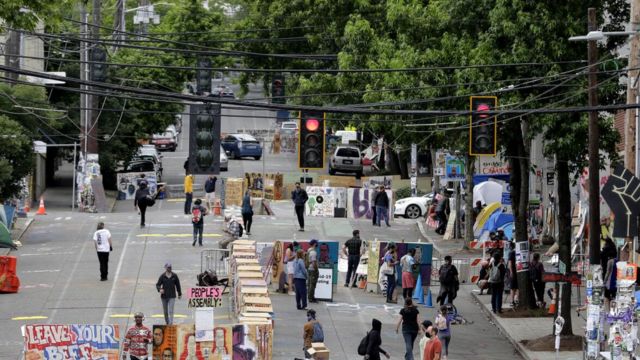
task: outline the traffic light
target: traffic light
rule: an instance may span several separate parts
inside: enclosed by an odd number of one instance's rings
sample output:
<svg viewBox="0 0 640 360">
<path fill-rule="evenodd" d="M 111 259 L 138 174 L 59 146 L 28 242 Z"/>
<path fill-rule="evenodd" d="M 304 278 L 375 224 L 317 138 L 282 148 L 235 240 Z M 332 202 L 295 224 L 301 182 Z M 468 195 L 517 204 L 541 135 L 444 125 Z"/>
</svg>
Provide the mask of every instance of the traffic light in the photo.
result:
<svg viewBox="0 0 640 360">
<path fill-rule="evenodd" d="M 280 75 L 274 75 L 272 80 L 271 93 L 271 98 L 272 96 L 271 103 L 277 103 L 282 104 L 286 103 L 286 99 L 284 98 L 285 94 L 285 81 L 284 76 Z"/>
<path fill-rule="evenodd" d="M 197 62 L 196 78 L 196 82 L 197 92 L 200 95 L 211 92 L 211 79 L 212 81 L 211 63 L 210 59 L 206 58 L 199 58 Z"/>
<path fill-rule="evenodd" d="M 325 154 L 325 122 L 324 113 L 320 112 L 306 111 L 300 111 L 300 120 L 298 142 L 298 146 L 299 168 L 304 169 L 320 169 L 324 168 Z"/>
<path fill-rule="evenodd" d="M 497 104 L 497 97 L 493 96 L 470 96 L 470 110 L 474 112 L 470 116 L 469 141 L 469 155 L 495 155 L 496 151 L 497 125 L 496 116 L 488 113 L 496 110 Z"/>
<path fill-rule="evenodd" d="M 191 174 L 219 174 L 220 162 L 221 104 L 191 104 L 190 109 L 189 157 L 189 170 Z"/>
<path fill-rule="evenodd" d="M 91 50 L 90 59 L 91 63 L 90 70 L 90 77 L 92 81 L 101 82 L 105 82 L 107 78 L 107 53 L 102 47 L 96 47 Z"/>
</svg>

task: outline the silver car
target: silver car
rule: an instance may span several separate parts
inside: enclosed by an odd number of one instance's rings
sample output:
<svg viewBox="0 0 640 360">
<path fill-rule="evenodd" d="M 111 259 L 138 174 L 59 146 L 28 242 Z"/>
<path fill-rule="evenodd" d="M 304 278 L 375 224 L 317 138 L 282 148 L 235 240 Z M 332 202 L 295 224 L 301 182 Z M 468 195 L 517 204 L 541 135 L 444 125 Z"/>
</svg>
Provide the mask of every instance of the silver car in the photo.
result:
<svg viewBox="0 0 640 360">
<path fill-rule="evenodd" d="M 221 144 L 220 146 L 220 171 L 228 171 L 228 158 Z"/>
<path fill-rule="evenodd" d="M 331 158 L 329 165 L 329 173 L 333 176 L 336 172 L 353 173 L 360 177 L 363 173 L 363 166 L 360 151 L 358 147 L 345 145 L 340 145 L 335 150 Z"/>
</svg>

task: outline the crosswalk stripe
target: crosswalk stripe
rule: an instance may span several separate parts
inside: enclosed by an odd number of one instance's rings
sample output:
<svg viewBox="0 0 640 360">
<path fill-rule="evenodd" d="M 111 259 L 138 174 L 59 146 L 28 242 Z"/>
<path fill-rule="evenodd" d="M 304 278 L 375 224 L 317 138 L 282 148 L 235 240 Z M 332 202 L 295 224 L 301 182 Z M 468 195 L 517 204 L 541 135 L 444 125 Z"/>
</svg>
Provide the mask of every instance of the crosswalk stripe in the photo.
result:
<svg viewBox="0 0 640 360">
<path fill-rule="evenodd" d="M 174 237 L 178 238 L 187 237 L 193 237 L 193 233 L 185 234 L 187 233 L 183 234 L 139 234 L 135 236 L 138 237 Z M 210 233 L 206 233 L 202 235 L 204 236 L 202 237 L 219 237 L 223 236 L 220 234 Z"/>
</svg>

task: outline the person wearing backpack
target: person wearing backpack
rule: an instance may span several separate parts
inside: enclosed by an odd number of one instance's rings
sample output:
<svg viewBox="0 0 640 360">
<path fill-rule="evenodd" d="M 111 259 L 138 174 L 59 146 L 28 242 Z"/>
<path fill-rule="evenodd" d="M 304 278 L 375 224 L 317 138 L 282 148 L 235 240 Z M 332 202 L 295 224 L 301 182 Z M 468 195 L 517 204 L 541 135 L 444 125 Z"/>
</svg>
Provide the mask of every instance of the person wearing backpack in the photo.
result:
<svg viewBox="0 0 640 360">
<path fill-rule="evenodd" d="M 138 189 L 135 194 L 134 199 L 134 208 L 137 209 L 140 216 L 140 226 L 145 228 L 146 214 L 146 210 L 148 205 L 147 203 L 147 199 L 149 195 L 149 190 L 146 182 L 141 182 Z"/>
<path fill-rule="evenodd" d="M 538 307 L 545 308 L 546 306 L 544 301 L 544 297 L 545 283 L 542 278 L 544 273 L 544 266 L 540 260 L 540 253 L 534 253 L 533 258 L 529 266 L 530 276 L 534 291 L 536 296 Z"/>
<path fill-rule="evenodd" d="M 215 200 L 215 193 L 216 187 L 217 177 L 213 175 L 209 175 L 209 176 L 205 182 L 204 187 L 206 204 L 209 211 L 213 211 L 213 208 Z"/>
<path fill-rule="evenodd" d="M 316 318 L 316 311 L 310 308 L 307 312 L 307 321 L 303 327 L 303 347 L 305 358 L 311 358 L 312 356 L 308 353 L 308 349 L 312 347 L 312 343 L 324 342 L 324 335 L 323 331 L 322 326 Z"/>
<path fill-rule="evenodd" d="M 251 231 L 252 219 L 254 214 L 253 209 L 253 202 L 251 198 L 250 192 L 247 188 L 243 197 L 241 208 L 241 213 L 243 220 L 244 229 L 246 230 L 247 235 L 251 235 Z"/>
<path fill-rule="evenodd" d="M 453 301 L 457 296 L 457 290 L 459 289 L 458 270 L 452 263 L 452 257 L 448 255 L 444 257 L 445 263 L 440 267 L 439 271 L 440 291 L 437 300 L 441 306 L 447 303 L 453 303 Z"/>
<path fill-rule="evenodd" d="M 491 289 L 491 301 L 492 309 L 493 313 L 502 313 L 502 300 L 504 289 L 504 279 L 506 271 L 506 268 L 502 259 L 502 255 L 499 253 L 494 254 L 494 260 L 489 273 L 489 282 Z"/>
<path fill-rule="evenodd" d="M 191 209 L 193 229 L 193 241 L 192 246 L 196 246 L 195 245 L 197 241 L 201 247 L 203 245 L 202 242 L 204 226 L 204 222 L 203 219 L 206 214 L 207 216 L 207 209 L 201 205 L 202 203 L 201 199 L 196 199 L 193 208 Z"/>
<path fill-rule="evenodd" d="M 381 343 L 381 328 L 382 324 L 379 320 L 374 318 L 372 321 L 372 328 L 367 334 L 361 341 L 358 347 L 358 354 L 363 355 L 365 360 L 381 360 L 380 353 L 384 354 L 387 359 L 390 359 L 390 354 L 386 351 L 380 347 Z"/>
</svg>

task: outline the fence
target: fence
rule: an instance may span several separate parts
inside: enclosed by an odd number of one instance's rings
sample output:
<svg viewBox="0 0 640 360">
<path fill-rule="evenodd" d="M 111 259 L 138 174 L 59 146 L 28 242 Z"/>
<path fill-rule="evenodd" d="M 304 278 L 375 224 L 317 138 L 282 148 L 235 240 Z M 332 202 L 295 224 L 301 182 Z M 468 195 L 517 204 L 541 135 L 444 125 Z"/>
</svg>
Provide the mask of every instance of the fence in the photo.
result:
<svg viewBox="0 0 640 360">
<path fill-rule="evenodd" d="M 225 277 L 229 275 L 229 265 L 228 261 L 229 255 L 229 250 L 223 249 L 211 249 L 209 250 L 205 250 L 201 252 L 201 272 L 204 272 L 206 270 L 213 270 L 218 277 Z"/>
<path fill-rule="evenodd" d="M 475 283 L 479 275 L 481 258 L 472 258 L 470 259 L 452 259 L 452 264 L 458 269 L 460 283 Z M 439 284 L 439 269 L 444 263 L 444 259 L 436 259 L 432 259 L 431 272 L 431 285 Z"/>
</svg>

